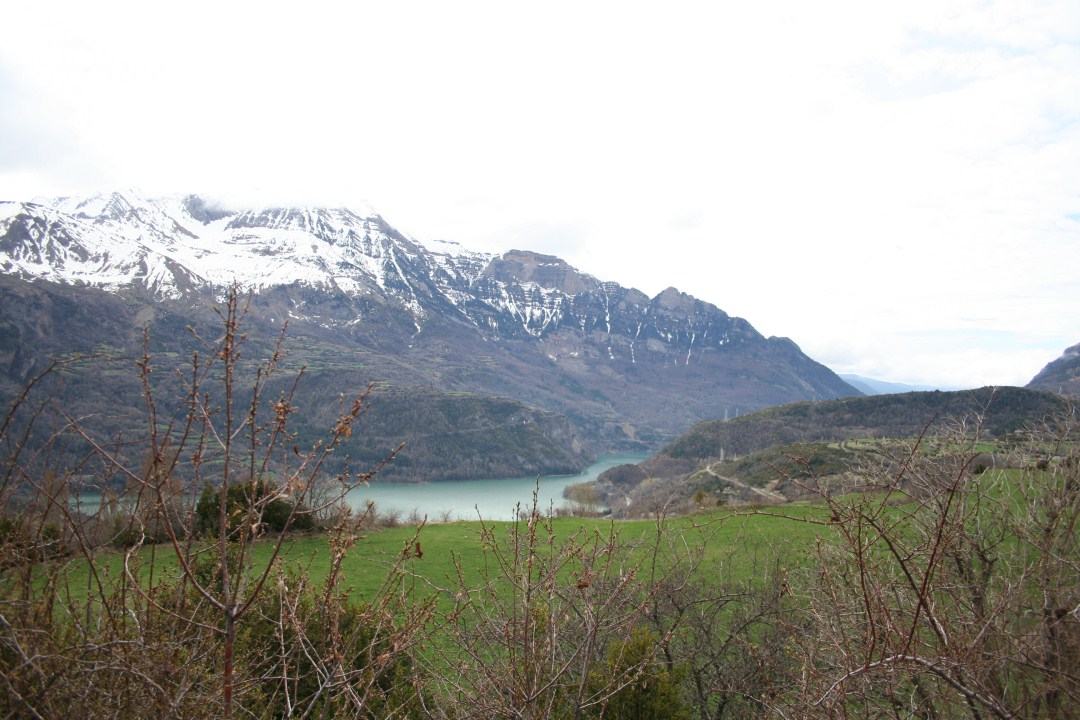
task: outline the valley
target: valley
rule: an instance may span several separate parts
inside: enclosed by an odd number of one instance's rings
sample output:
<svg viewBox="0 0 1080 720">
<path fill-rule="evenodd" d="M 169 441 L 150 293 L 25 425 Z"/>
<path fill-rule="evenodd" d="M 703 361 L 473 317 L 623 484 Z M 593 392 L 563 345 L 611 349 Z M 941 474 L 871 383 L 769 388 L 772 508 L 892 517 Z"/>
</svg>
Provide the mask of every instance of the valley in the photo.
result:
<svg viewBox="0 0 1080 720">
<path fill-rule="evenodd" d="M 1066 659 L 1076 656 L 1077 429 L 1075 407 L 1060 394 L 1022 387 L 862 396 L 786 339 L 763 337 L 747 322 L 671 288 L 654 298 L 582 275 L 557 259 L 518 251 L 491 258 L 441 259 L 372 218 L 336 211 L 212 212 L 189 198 L 175 227 L 145 221 L 162 208 L 115 198 L 109 204 L 10 211 L 0 239 L 5 273 L 0 279 L 0 387 L 13 410 L 3 418 L 0 535 L 2 709 L 12 716 L 151 715 L 166 717 L 338 715 L 352 717 L 624 717 L 645 706 L 657 717 L 818 717 L 826 700 L 832 716 L 972 716 L 1057 718 L 1078 693 Z M 333 273 L 261 285 L 269 266 L 326 269 L 323 257 L 339 258 Z M 204 280 L 224 257 L 238 270 L 225 288 Z M 72 500 L 77 488 L 98 492 L 91 508 Z M 198 237 L 200 216 L 220 243 Z M 349 245 L 323 255 L 319 241 Z M 463 504 L 483 518 L 464 522 Z"/>
<path fill-rule="evenodd" d="M 389 225 L 373 211 L 317 208 L 224 209 L 195 196 L 155 199 L 127 193 L 0 204 L 0 395 L 8 400 L 55 359 L 66 358 L 64 380 L 50 385 L 62 403 L 81 413 L 107 417 L 99 427 L 106 438 L 144 434 L 145 399 L 136 367 L 146 342 L 162 412 L 177 413 L 178 381 L 202 344 L 220 334 L 218 309 L 233 286 L 243 294 L 244 367 L 251 372 L 285 332 L 275 393 L 289 386 L 289 376 L 304 370 L 296 395 L 299 440 L 310 444 L 333 418 L 338 398 L 372 390 L 363 432 L 349 438 L 349 454 L 366 462 L 381 458 L 404 441 L 407 447 L 383 470 L 386 479 L 423 482 L 458 477 L 498 477 L 581 472 L 599 452 L 655 451 L 700 421 L 798 400 L 835 398 L 859 392 L 785 338 L 764 337 L 745 319 L 730 316 L 715 306 L 670 288 L 654 297 L 580 272 L 558 258 L 516 249 L 498 256 L 472 252 L 447 242 L 425 247 Z"/>
</svg>

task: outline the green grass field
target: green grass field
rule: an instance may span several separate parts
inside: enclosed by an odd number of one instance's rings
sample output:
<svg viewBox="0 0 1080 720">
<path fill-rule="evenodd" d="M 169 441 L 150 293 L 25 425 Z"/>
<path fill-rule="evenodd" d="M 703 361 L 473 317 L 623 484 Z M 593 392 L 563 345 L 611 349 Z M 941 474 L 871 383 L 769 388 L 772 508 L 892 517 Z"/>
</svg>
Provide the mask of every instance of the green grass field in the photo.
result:
<svg viewBox="0 0 1080 720">
<path fill-rule="evenodd" d="M 821 505 L 794 503 L 786 505 L 736 511 L 728 508 L 663 521 L 660 537 L 656 520 L 618 520 L 567 518 L 544 520 L 539 535 L 542 554 L 566 543 L 604 542 L 614 533 L 622 562 L 629 568 L 651 563 L 654 549 L 661 570 L 680 557 L 684 564 L 691 553 L 701 581 L 717 584 L 752 579 L 768 571 L 777 560 L 792 568 L 806 561 L 816 539 L 830 533 L 828 528 L 812 521 L 825 517 Z M 401 563 L 409 590 L 420 598 L 443 588 L 451 593 L 463 584 L 472 588 L 496 574 L 493 544 L 510 553 L 515 522 L 481 523 L 475 520 L 371 530 L 361 535 L 346 552 L 341 565 L 341 587 L 360 599 L 369 600 L 379 593 L 396 563 Z M 306 575 L 312 585 L 322 585 L 330 571 L 332 555 L 329 540 L 324 533 L 289 537 L 277 562 L 287 575 Z M 179 569 L 172 546 L 143 547 L 134 560 L 144 581 L 158 582 L 178 577 Z M 77 597 L 85 595 L 89 579 L 86 559 L 72 558 L 66 573 L 68 589 Z M 104 551 L 94 559 L 100 576 L 116 579 L 123 571 L 124 552 Z M 255 544 L 254 569 L 265 568 L 273 549 L 268 541 Z M 516 523 L 519 533 L 525 535 L 526 522 Z M 415 553 L 417 541 L 422 551 L 422 558 Z"/>
<path fill-rule="evenodd" d="M 811 565 L 816 541 L 832 542 L 836 538 L 834 529 L 827 524 L 829 510 L 821 503 L 795 502 L 779 505 L 734 508 L 721 507 L 687 516 L 657 520 L 622 520 L 575 518 L 544 519 L 539 534 L 540 553 L 573 542 L 605 540 L 612 536 L 627 568 L 651 563 L 654 550 L 662 568 L 691 556 L 699 581 L 716 584 L 753 580 L 781 566 L 793 570 Z M 476 587 L 496 575 L 493 544 L 509 553 L 513 532 L 525 533 L 526 522 L 500 522 L 458 521 L 369 530 L 359 535 L 342 559 L 340 588 L 365 601 L 378 595 L 395 565 L 402 567 L 407 588 L 419 598 L 442 589 L 451 594 L 463 586 Z M 331 547 L 325 532 L 288 537 L 276 563 L 288 576 L 305 575 L 314 587 L 324 583 L 331 568 Z M 151 565 L 155 582 L 177 577 L 179 571 L 173 549 L 167 545 L 142 548 L 138 557 L 141 577 L 149 581 Z M 88 585 L 88 564 L 84 558 L 70 558 L 66 584 L 78 597 Z M 114 578 L 123 572 L 124 552 L 106 549 L 94 559 L 100 573 Z M 992 496 L 1000 498 L 1018 484 L 1020 470 L 987 471 L 1005 482 L 993 484 Z M 266 567 L 274 546 L 266 541 L 255 544 L 254 569 Z M 1024 499 L 1009 497 L 1008 504 L 1022 503 Z M 416 555 L 417 542 L 423 555 Z"/>
</svg>

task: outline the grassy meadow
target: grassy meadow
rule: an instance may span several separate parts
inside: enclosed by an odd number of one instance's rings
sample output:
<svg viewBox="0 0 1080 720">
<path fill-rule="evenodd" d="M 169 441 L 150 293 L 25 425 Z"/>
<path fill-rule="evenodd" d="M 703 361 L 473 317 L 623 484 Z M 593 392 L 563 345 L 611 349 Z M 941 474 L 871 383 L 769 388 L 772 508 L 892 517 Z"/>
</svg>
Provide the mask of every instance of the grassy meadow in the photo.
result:
<svg viewBox="0 0 1080 720">
<path fill-rule="evenodd" d="M 829 538 L 826 509 L 820 504 L 803 502 L 737 509 L 723 507 L 681 517 L 640 520 L 565 517 L 541 519 L 542 553 L 569 542 L 614 538 L 626 569 L 651 565 L 654 555 L 666 568 L 676 562 L 691 563 L 701 582 L 714 584 L 749 581 L 766 572 L 778 561 L 790 569 L 807 563 L 816 541 Z M 358 534 L 341 561 L 339 587 L 362 601 L 382 593 L 390 571 L 400 564 L 412 595 L 457 591 L 460 585 L 478 587 L 495 564 L 496 544 L 502 553 L 510 552 L 515 529 L 525 534 L 526 520 L 499 522 L 460 521 L 368 529 Z M 304 576 L 312 586 L 322 585 L 331 571 L 333 552 L 325 532 L 289 536 L 275 562 L 288 577 Z M 180 570 L 171 544 L 142 547 L 134 558 L 128 560 L 146 582 L 174 581 Z M 102 575 L 113 578 L 123 571 L 126 556 L 123 550 L 103 549 L 94 556 L 94 564 Z M 66 571 L 68 589 L 77 597 L 89 580 L 87 560 L 75 556 Z M 270 562 L 275 543 L 267 540 L 253 544 L 253 568 L 260 569 Z M 207 546 L 202 551 L 211 556 L 217 547 Z"/>
</svg>

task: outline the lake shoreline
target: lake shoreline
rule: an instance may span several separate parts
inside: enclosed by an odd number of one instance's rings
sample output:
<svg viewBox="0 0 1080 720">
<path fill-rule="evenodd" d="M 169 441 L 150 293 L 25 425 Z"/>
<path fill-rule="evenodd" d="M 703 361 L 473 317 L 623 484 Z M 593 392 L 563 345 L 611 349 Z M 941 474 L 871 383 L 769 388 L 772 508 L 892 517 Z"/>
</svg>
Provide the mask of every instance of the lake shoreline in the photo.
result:
<svg viewBox="0 0 1080 720">
<path fill-rule="evenodd" d="M 368 501 L 374 501 L 377 513 L 434 519 L 471 520 L 513 520 L 519 508 L 530 507 L 537 492 L 537 504 L 545 513 L 570 505 L 562 496 L 563 490 L 568 486 L 596 479 L 604 470 L 623 464 L 635 464 L 650 456 L 648 452 L 604 454 L 581 473 L 571 475 L 529 476 L 504 478 L 436 481 L 421 483 L 373 483 L 351 490 L 345 500 L 355 509 L 364 509 Z"/>
</svg>

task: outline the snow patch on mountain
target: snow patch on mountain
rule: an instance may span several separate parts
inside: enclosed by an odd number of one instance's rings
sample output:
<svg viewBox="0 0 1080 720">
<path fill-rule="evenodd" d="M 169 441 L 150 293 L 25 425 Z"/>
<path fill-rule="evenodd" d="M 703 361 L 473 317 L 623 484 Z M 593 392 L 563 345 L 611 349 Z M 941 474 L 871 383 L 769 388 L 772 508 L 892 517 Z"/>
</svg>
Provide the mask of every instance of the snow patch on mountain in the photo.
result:
<svg viewBox="0 0 1080 720">
<path fill-rule="evenodd" d="M 45 199 L 33 208 L 21 203 L 3 203 L 0 230 L 6 240 L 0 251 L 0 265 L 8 272 L 28 279 L 41 278 L 64 283 L 85 283 L 113 291 L 132 284 L 143 286 L 160 298 L 178 298 L 191 283 L 221 289 L 234 283 L 257 290 L 288 283 L 333 288 L 350 295 L 361 295 L 376 289 L 399 298 L 420 318 L 424 308 L 401 263 L 424 252 L 407 240 L 391 237 L 388 226 L 373 212 L 366 216 L 349 209 L 297 208 L 266 208 L 227 211 L 194 196 L 149 200 L 132 191 L 99 194 L 84 198 L 65 197 Z"/>
<path fill-rule="evenodd" d="M 454 242 L 434 241 L 427 246 L 389 226 L 378 214 L 343 208 L 295 207 L 233 207 L 194 195 L 147 199 L 132 190 L 78 198 L 53 198 L 34 203 L 7 203 L 0 206 L 0 270 L 23 278 L 95 286 L 111 291 L 140 287 L 160 299 L 182 299 L 193 293 L 220 297 L 232 283 L 256 291 L 278 288 L 312 288 L 323 299 L 308 303 L 291 290 L 290 316 L 326 327 L 355 327 L 366 317 L 378 315 L 381 328 L 405 321 L 418 333 L 434 318 L 466 322 L 484 339 L 530 337 L 559 343 L 558 357 L 574 357 L 594 345 L 597 357 L 634 363 L 672 351 L 666 365 L 698 364 L 704 355 L 756 334 L 748 325 L 671 288 L 651 300 L 638 291 L 582 273 L 557 257 L 517 249 L 498 255 L 471 251 Z"/>
</svg>

